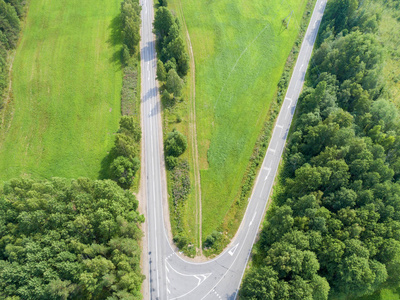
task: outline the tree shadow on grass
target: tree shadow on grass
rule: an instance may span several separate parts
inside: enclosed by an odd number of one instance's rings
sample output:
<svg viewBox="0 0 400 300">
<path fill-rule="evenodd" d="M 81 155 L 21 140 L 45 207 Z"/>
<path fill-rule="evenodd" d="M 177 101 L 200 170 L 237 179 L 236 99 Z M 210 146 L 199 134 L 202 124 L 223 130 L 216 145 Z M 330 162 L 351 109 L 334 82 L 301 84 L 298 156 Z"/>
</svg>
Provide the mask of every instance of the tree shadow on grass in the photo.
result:
<svg viewBox="0 0 400 300">
<path fill-rule="evenodd" d="M 102 159 L 101 164 L 101 168 L 99 172 L 98 177 L 99 180 L 110 179 L 111 177 L 110 170 L 110 166 L 111 164 L 117 156 L 113 150 L 114 148 L 108 152 L 108 154 Z"/>
<path fill-rule="evenodd" d="M 109 32 L 109 37 L 107 41 L 108 45 L 115 48 L 115 50 L 109 61 L 117 65 L 120 70 L 123 66 L 122 61 L 122 52 L 121 47 L 117 46 L 122 46 L 123 42 L 122 33 L 122 23 L 121 18 L 119 13 L 117 16 L 113 18 L 108 28 Z"/>
</svg>

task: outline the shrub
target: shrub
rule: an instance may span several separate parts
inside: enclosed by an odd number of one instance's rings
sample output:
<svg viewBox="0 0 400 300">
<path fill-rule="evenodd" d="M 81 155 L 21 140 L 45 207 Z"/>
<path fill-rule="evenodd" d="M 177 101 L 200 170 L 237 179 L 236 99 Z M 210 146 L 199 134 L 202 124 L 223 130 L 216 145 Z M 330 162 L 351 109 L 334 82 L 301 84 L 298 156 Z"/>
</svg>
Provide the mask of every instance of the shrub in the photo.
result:
<svg viewBox="0 0 400 300">
<path fill-rule="evenodd" d="M 165 67 L 162 61 L 160 60 L 158 60 L 157 63 L 157 80 L 162 81 L 166 81 L 166 79 L 167 75 Z"/>
<path fill-rule="evenodd" d="M 173 156 L 167 156 L 165 160 L 166 162 L 167 169 L 170 170 L 174 169 L 177 166 L 178 162 L 178 158 Z"/>
<path fill-rule="evenodd" d="M 204 243 L 204 247 L 210 248 L 219 240 L 222 235 L 222 233 L 221 232 L 213 231 L 206 239 Z"/>
<path fill-rule="evenodd" d="M 112 151 L 115 156 L 123 156 L 132 159 L 138 154 L 138 149 L 136 144 L 135 144 L 133 139 L 129 136 L 121 133 L 117 133 L 114 147 Z"/>
<path fill-rule="evenodd" d="M 184 153 L 187 148 L 187 140 L 185 136 L 181 133 L 174 129 L 173 131 L 169 133 L 165 142 L 165 151 L 167 156 L 173 156 L 177 157 Z"/>
<path fill-rule="evenodd" d="M 167 75 L 166 88 L 168 92 L 173 94 L 175 98 L 181 96 L 182 90 L 184 84 L 183 80 L 182 80 L 174 69 L 170 69 Z"/>
<path fill-rule="evenodd" d="M 135 142 L 139 142 L 141 139 L 141 129 L 140 124 L 138 124 L 132 116 L 122 116 L 120 120 L 120 128 L 118 132 L 126 135 L 132 138 Z"/>
<path fill-rule="evenodd" d="M 111 173 L 112 179 L 118 183 L 122 188 L 129 189 L 132 184 L 134 176 L 140 165 L 139 159 L 135 158 L 132 160 L 122 156 L 120 156 L 115 159 L 111 165 Z"/>
</svg>

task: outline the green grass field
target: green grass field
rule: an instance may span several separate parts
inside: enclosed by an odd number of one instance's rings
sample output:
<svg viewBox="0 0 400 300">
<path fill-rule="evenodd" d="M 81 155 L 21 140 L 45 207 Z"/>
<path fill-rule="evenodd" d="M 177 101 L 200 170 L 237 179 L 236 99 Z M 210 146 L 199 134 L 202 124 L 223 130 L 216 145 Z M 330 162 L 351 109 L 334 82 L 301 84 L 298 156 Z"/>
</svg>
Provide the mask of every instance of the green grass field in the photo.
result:
<svg viewBox="0 0 400 300">
<path fill-rule="evenodd" d="M 0 141 L 0 179 L 5 180 L 24 174 L 39 178 L 48 178 L 54 176 L 71 177 L 86 176 L 92 178 L 99 178 L 102 160 L 111 148 L 114 140 L 113 133 L 117 130 L 120 116 L 120 95 L 122 83 L 122 72 L 119 59 L 119 40 L 113 29 L 113 21 L 119 14 L 120 0 L 59 0 L 55 1 L 41 0 L 31 0 L 25 27 L 13 67 L 13 75 L 14 111 L 10 129 L 4 139 Z"/>
<path fill-rule="evenodd" d="M 181 1 L 192 42 L 196 65 L 196 100 L 197 128 L 201 173 L 202 195 L 203 240 L 221 224 L 238 191 L 253 148 L 266 116 L 270 102 L 274 94 L 286 60 L 295 40 L 306 4 L 305 0 L 300 1 L 290 0 L 251 1 L 237 0 L 232 1 L 188 0 Z M 293 12 L 287 30 L 281 21 Z M 179 0 L 174 0 L 175 7 Z"/>
<path fill-rule="evenodd" d="M 399 46 L 400 42 L 400 36 L 392 33 L 400 31 L 400 12 L 389 8 L 384 8 L 384 6 L 378 2 L 373 4 L 376 5 L 378 11 L 381 11 L 382 17 L 379 24 L 378 35 L 380 40 L 385 46 L 385 63 L 383 71 L 383 74 L 389 94 L 393 102 L 400 108 L 400 50 Z"/>
</svg>

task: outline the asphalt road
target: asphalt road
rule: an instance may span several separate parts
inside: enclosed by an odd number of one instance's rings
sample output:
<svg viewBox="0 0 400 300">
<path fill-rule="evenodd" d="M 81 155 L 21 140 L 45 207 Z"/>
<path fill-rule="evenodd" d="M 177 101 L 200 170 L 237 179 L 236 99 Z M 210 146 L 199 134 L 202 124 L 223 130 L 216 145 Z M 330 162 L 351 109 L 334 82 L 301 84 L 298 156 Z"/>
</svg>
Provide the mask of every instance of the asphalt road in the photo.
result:
<svg viewBox="0 0 400 300">
<path fill-rule="evenodd" d="M 152 32 L 152 24 L 154 16 L 153 4 L 151 0 L 141 0 L 142 10 L 141 68 L 142 92 L 142 126 L 144 147 L 142 164 L 144 164 L 144 197 L 146 201 L 148 230 L 146 234 L 147 240 L 147 254 L 144 260 L 148 266 L 147 284 L 148 288 L 148 298 L 153 299 L 235 299 L 265 210 L 277 171 L 299 95 L 303 86 L 305 74 L 307 69 L 318 30 L 326 4 L 326 0 L 317 0 L 296 64 L 266 155 L 256 181 L 244 218 L 238 231 L 230 246 L 220 255 L 214 259 L 203 263 L 194 263 L 187 261 L 178 254 L 175 247 L 169 241 L 166 223 L 169 219 L 163 214 L 167 205 L 166 192 L 166 182 L 163 155 L 160 102 L 156 80 L 156 63 L 155 38 Z"/>
</svg>

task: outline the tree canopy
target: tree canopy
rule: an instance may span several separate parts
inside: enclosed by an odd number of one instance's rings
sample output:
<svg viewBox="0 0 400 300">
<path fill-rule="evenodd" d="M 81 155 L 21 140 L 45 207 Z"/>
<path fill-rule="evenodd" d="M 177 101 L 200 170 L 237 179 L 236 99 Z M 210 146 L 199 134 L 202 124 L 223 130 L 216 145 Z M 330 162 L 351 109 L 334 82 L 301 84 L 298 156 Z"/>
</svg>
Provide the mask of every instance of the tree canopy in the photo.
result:
<svg viewBox="0 0 400 300">
<path fill-rule="evenodd" d="M 383 62 L 382 45 L 378 42 L 371 24 L 361 17 L 368 13 L 353 0 L 331 0 L 328 5 L 319 36 L 319 46 L 314 52 L 308 82 L 299 99 L 298 112 L 284 156 L 284 165 L 274 197 L 274 204 L 268 213 L 259 241 L 255 248 L 254 266 L 244 279 L 241 294 L 242 299 L 328 299 L 328 294 L 338 297 L 344 296 L 350 299 L 371 294 L 385 284 L 396 285 L 400 283 L 399 270 L 400 240 L 400 123 L 397 110 L 390 101 L 386 99 L 381 72 Z"/>
<path fill-rule="evenodd" d="M 84 178 L 70 181 L 59 177 L 46 181 L 23 179 L 14 179 L 6 182 L 0 196 L 0 298 L 16 299 L 141 299 L 140 289 L 144 277 L 140 271 L 140 251 L 139 242 L 142 234 L 138 226 L 144 219 L 137 211 L 138 203 L 132 194 L 122 189 L 114 182 L 109 180 L 95 181 Z"/>
</svg>

